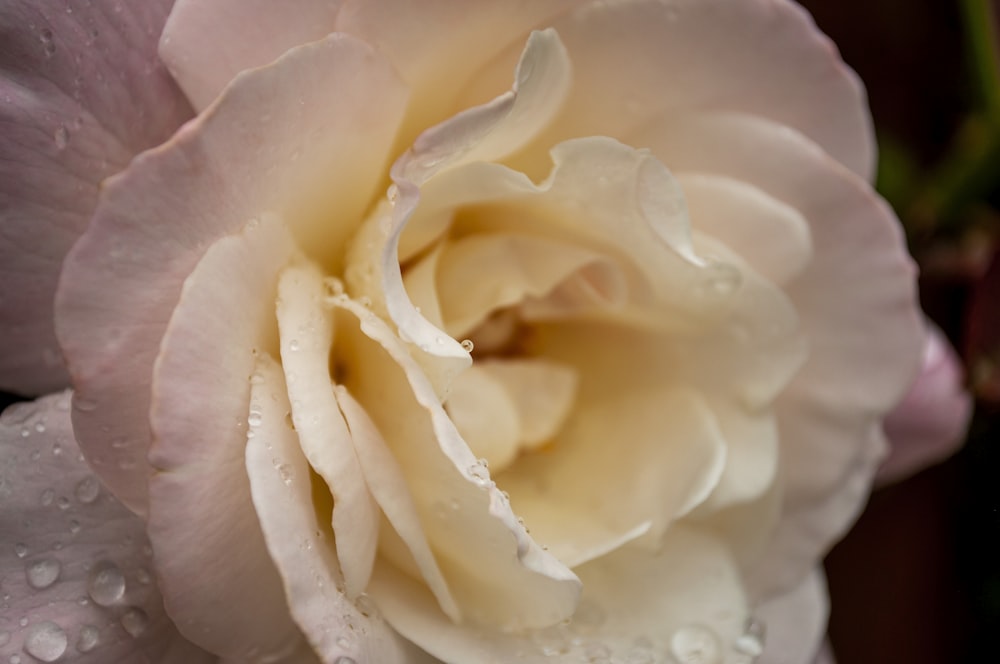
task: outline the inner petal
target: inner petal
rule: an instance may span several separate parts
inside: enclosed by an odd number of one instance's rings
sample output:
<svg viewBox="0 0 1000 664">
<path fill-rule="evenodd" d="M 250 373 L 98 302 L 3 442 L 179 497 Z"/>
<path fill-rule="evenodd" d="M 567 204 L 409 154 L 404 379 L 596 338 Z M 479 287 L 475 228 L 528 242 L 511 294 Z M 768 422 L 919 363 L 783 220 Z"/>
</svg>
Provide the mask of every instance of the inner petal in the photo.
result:
<svg viewBox="0 0 1000 664">
<path fill-rule="evenodd" d="M 326 291 L 321 272 L 309 263 L 287 267 L 279 279 L 277 314 L 281 344 L 281 358 L 291 406 L 291 415 L 303 451 L 313 469 L 323 478 L 334 498 L 332 521 L 338 557 L 344 576 L 348 597 L 357 597 L 367 585 L 375 559 L 379 521 L 378 508 L 368 488 L 351 439 L 351 433 L 337 404 L 329 371 L 329 359 L 334 330 L 332 313 L 322 304 Z M 250 419 L 256 418 L 252 409 Z"/>
</svg>

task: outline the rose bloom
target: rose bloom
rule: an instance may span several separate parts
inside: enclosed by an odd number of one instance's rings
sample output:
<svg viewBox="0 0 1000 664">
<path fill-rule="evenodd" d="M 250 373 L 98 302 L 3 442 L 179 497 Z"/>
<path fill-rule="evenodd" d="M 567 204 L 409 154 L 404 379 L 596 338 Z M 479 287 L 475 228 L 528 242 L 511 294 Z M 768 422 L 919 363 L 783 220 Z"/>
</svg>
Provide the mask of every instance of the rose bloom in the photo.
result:
<svg viewBox="0 0 1000 664">
<path fill-rule="evenodd" d="M 827 611 L 820 558 L 862 506 L 884 448 L 881 419 L 903 395 L 921 360 L 922 336 L 911 264 L 893 213 L 872 191 L 873 137 L 862 86 L 801 9 L 784 0 L 450 1 L 233 0 L 46 5 L 8 0 L 0 3 L 3 49 L 3 386 L 24 393 L 74 389 L 7 412 L 4 419 L 4 607 L 0 653 L 51 661 L 373 662 L 805 663 L 820 649 Z"/>
</svg>

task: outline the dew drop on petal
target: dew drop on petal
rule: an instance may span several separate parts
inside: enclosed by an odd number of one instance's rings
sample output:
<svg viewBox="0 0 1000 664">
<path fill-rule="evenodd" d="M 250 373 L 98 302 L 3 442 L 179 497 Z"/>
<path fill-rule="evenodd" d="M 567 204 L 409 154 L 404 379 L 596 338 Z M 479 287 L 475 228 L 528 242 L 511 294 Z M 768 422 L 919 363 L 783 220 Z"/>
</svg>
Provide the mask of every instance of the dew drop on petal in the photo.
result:
<svg viewBox="0 0 1000 664">
<path fill-rule="evenodd" d="M 461 347 L 468 353 L 472 353 L 474 347 L 474 343 L 471 339 L 466 339 L 461 342 Z"/>
<path fill-rule="evenodd" d="M 84 653 L 91 651 L 97 646 L 100 640 L 100 633 L 98 628 L 93 625 L 84 625 L 81 629 L 76 644 L 76 648 L 79 652 Z"/>
<path fill-rule="evenodd" d="M 714 632 L 704 625 L 690 625 L 681 628 L 673 634 L 670 644 L 672 653 L 680 664 L 716 664 L 720 661 L 721 651 L 718 639 Z"/>
<path fill-rule="evenodd" d="M 18 558 L 23 558 L 27 555 L 28 549 L 26 545 L 22 543 L 16 543 L 14 546 L 14 551 Z"/>
<path fill-rule="evenodd" d="M 40 502 L 42 506 L 48 506 L 52 504 L 54 500 L 55 496 L 54 490 L 50 489 L 45 489 L 41 495 Z"/>
<path fill-rule="evenodd" d="M 44 662 L 52 662 L 57 660 L 65 653 L 68 641 L 65 633 L 56 623 L 49 621 L 45 621 L 34 626 L 25 638 L 24 650 L 37 659 Z"/>
<path fill-rule="evenodd" d="M 113 563 L 106 561 L 95 566 L 88 577 L 88 593 L 94 602 L 102 606 L 110 606 L 116 603 L 123 597 L 125 590 L 125 579 L 120 569 Z"/>
<path fill-rule="evenodd" d="M 148 615 L 141 609 L 134 607 L 131 608 L 122 616 L 121 621 L 122 626 L 128 634 L 134 638 L 140 636 L 147 628 L 149 621 Z"/>
<path fill-rule="evenodd" d="M 56 581 L 59 576 L 61 569 L 60 563 L 53 559 L 43 559 L 32 563 L 27 566 L 26 571 L 27 581 L 32 588 L 39 589 L 43 589 L 49 587 Z"/>
</svg>

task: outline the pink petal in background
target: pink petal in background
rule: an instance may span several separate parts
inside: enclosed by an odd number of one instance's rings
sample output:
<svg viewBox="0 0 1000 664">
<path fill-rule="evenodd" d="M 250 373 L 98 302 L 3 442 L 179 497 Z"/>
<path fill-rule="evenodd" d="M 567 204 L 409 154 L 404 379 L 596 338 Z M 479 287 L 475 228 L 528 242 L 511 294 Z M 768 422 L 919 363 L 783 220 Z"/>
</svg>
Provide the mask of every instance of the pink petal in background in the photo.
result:
<svg viewBox="0 0 1000 664">
<path fill-rule="evenodd" d="M 72 434 L 70 419 L 70 396 L 68 392 L 10 406 L 0 417 L 0 586 L 3 590 L 0 617 L 0 659 L 4 662 L 72 662 L 76 664 L 133 664 L 141 661 L 162 664 L 208 664 L 217 660 L 181 637 L 165 612 L 152 568 L 152 554 L 143 521 L 129 512 L 105 490 L 83 460 Z"/>
<path fill-rule="evenodd" d="M 934 324 L 929 324 L 921 371 L 907 395 L 885 420 L 885 430 L 891 444 L 889 454 L 878 471 L 876 482 L 883 484 L 898 481 L 946 458 L 956 451 L 964 439 L 972 409 L 972 397 L 963 387 L 963 374 L 960 359 L 943 334 Z"/>
<path fill-rule="evenodd" d="M 87 225 L 95 205 L 101 180 L 123 168 L 135 153 L 163 142 L 191 114 L 190 107 L 156 57 L 156 40 L 173 0 L 147 0 L 130 3 L 97 0 L 85 3 L 42 3 L 29 0 L 11 0 L 0 5 L 0 259 L 0 389 L 35 395 L 70 384 L 53 331 L 53 297 L 63 257 Z"/>
</svg>

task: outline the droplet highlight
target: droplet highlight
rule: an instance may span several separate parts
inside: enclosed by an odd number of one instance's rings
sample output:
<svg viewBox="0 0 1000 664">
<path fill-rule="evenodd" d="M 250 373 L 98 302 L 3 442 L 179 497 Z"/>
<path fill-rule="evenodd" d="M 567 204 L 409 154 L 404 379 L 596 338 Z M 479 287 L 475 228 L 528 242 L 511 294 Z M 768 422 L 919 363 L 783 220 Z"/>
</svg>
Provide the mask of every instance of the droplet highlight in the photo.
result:
<svg viewBox="0 0 1000 664">
<path fill-rule="evenodd" d="M 26 577 L 30 586 L 35 589 L 43 589 L 52 585 L 58 578 L 61 570 L 61 566 L 59 562 L 53 559 L 43 559 L 29 564 L 26 569 Z"/>
<path fill-rule="evenodd" d="M 126 585 L 124 576 L 118 566 L 108 561 L 97 564 L 89 575 L 87 589 L 91 598 L 96 604 L 107 607 L 118 603 L 124 595 Z"/>
<path fill-rule="evenodd" d="M 53 662 L 60 658 L 66 651 L 68 640 L 66 634 L 55 622 L 45 621 L 34 626 L 29 632 L 24 645 L 25 651 L 33 657 L 43 662 Z"/>
</svg>

